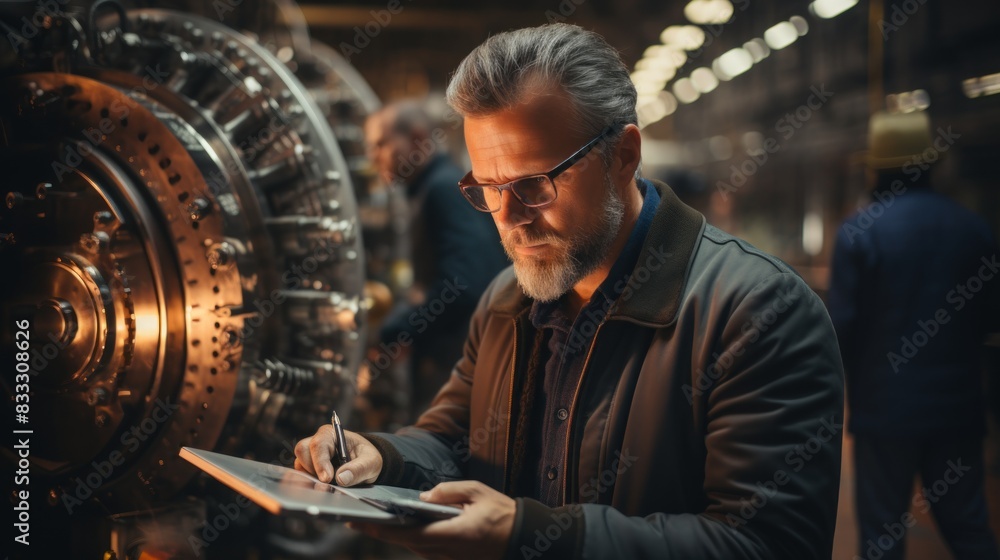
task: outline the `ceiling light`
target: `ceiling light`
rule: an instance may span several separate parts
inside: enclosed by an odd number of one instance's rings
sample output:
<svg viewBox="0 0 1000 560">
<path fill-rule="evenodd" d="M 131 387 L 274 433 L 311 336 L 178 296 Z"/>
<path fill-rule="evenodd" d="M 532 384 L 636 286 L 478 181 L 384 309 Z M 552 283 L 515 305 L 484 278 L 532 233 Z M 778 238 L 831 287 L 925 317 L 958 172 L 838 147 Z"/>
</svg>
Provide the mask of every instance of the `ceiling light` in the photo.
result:
<svg viewBox="0 0 1000 560">
<path fill-rule="evenodd" d="M 805 18 L 796 15 L 791 17 L 789 21 L 796 29 L 799 36 L 803 36 L 807 34 L 809 28 L 807 20 Z"/>
<path fill-rule="evenodd" d="M 664 118 L 668 113 L 661 99 L 657 97 L 637 107 L 636 111 L 638 120 L 638 127 L 643 128 L 649 125 Z"/>
<path fill-rule="evenodd" d="M 701 25 L 716 24 L 722 24 L 727 22 L 732 18 L 734 11 L 732 3 L 728 0 L 691 0 L 684 9 L 684 13 L 688 20 L 693 23 Z"/>
<path fill-rule="evenodd" d="M 816 211 L 810 211 L 805 214 L 802 226 L 802 244 L 804 252 L 809 255 L 814 256 L 818 255 L 821 251 L 823 246 L 824 232 L 824 226 L 822 218 Z"/>
<path fill-rule="evenodd" d="M 760 38 L 755 38 L 743 44 L 743 48 L 752 56 L 754 63 L 760 62 L 770 54 L 770 50 L 765 41 Z"/>
<path fill-rule="evenodd" d="M 821 18 L 827 19 L 832 18 L 842 13 L 857 4 L 859 0 L 816 0 L 810 4 L 809 8 L 812 13 Z"/>
<path fill-rule="evenodd" d="M 665 83 L 638 82 L 634 84 L 638 96 L 647 97 L 651 97 L 661 91 L 665 85 Z"/>
<path fill-rule="evenodd" d="M 721 55 L 713 64 L 713 68 L 719 76 L 719 78 L 728 80 L 745 72 L 752 67 L 754 61 L 750 52 L 743 48 L 734 48 Z"/>
<path fill-rule="evenodd" d="M 718 135 L 712 137 L 707 140 L 707 147 L 709 152 L 716 161 L 724 161 L 730 159 L 733 154 L 732 142 L 725 136 Z"/>
<path fill-rule="evenodd" d="M 692 83 L 697 90 L 702 93 L 708 93 L 714 90 L 719 85 L 719 81 L 715 74 L 708 68 L 704 67 L 700 67 L 692 71 L 690 78 Z"/>
<path fill-rule="evenodd" d="M 886 107 L 889 112 L 907 113 L 926 110 L 930 104 L 930 98 L 928 92 L 922 89 L 894 94 L 890 94 L 886 96 Z"/>
<path fill-rule="evenodd" d="M 962 81 L 962 89 L 966 97 L 972 98 L 1000 93 L 1000 73 L 997 73 L 968 79 Z"/>
<path fill-rule="evenodd" d="M 694 50 L 702 46 L 705 39 L 704 31 L 699 27 L 691 25 L 675 25 L 667 28 L 662 32 L 660 38 L 665 45 L 674 47 L 689 51 Z"/>
<path fill-rule="evenodd" d="M 764 40 L 771 49 L 778 50 L 783 48 L 793 43 L 798 38 L 798 32 L 794 25 L 787 21 L 783 21 L 766 30 L 764 34 Z"/>
<path fill-rule="evenodd" d="M 683 78 L 674 83 L 673 92 L 679 102 L 687 104 L 692 103 L 700 97 L 700 94 L 694 86 L 689 78 Z"/>
<path fill-rule="evenodd" d="M 661 77 L 665 81 L 673 78 L 676 73 L 677 66 L 668 60 L 657 58 L 652 59 L 643 59 L 636 63 L 636 74 L 649 72 Z"/>
<path fill-rule="evenodd" d="M 667 115 L 673 114 L 676 110 L 678 106 L 678 102 L 675 96 L 671 92 L 664 90 L 659 93 L 660 102 L 662 103 Z"/>
</svg>

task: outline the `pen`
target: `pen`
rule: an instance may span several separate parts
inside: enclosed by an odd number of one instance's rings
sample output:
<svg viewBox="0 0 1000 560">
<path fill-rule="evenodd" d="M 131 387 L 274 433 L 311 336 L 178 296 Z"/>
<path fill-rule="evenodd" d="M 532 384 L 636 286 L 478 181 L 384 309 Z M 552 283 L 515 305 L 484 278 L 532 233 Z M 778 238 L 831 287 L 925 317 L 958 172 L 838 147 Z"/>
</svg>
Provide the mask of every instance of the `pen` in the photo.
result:
<svg viewBox="0 0 1000 560">
<path fill-rule="evenodd" d="M 349 460 L 343 429 L 338 416 L 334 410 L 331 420 L 331 422 L 334 428 L 337 441 L 336 446 L 336 455 L 338 463 L 338 466 L 342 466 L 348 462 Z"/>
</svg>

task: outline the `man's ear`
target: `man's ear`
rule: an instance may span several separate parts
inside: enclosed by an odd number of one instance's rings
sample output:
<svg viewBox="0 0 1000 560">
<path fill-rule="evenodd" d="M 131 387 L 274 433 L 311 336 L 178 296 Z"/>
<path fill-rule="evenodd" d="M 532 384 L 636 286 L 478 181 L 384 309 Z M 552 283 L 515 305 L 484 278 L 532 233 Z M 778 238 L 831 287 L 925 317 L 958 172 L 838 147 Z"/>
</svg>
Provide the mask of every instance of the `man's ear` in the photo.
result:
<svg viewBox="0 0 1000 560">
<path fill-rule="evenodd" d="M 614 160 L 614 166 L 612 170 L 616 184 L 627 184 L 633 179 L 641 160 L 641 136 L 638 127 L 633 124 L 626 124 L 616 148 L 616 154 Z"/>
</svg>

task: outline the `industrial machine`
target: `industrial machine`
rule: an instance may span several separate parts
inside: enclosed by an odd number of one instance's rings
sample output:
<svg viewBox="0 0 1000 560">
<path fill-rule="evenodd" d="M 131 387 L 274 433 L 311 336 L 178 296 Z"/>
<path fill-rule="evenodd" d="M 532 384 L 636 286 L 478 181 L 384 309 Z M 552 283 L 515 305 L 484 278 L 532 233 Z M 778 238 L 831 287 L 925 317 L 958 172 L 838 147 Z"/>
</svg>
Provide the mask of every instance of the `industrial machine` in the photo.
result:
<svg viewBox="0 0 1000 560">
<path fill-rule="evenodd" d="M 359 123 L 379 102 L 347 64 L 293 43 L 291 53 L 210 18 L 156 8 L 130 9 L 114 1 L 45 0 L 1 5 L 0 20 L 6 40 L 0 46 L 0 166 L 4 171 L 4 205 L 0 210 L 0 264 L 4 413 L 28 438 L 28 472 L 22 482 L 7 480 L 13 504 L 23 490 L 29 494 L 32 553 L 92 558 L 213 557 L 213 544 L 235 534 L 307 537 L 311 529 L 300 521 L 256 520 L 253 506 L 195 480 L 195 470 L 177 456 L 181 446 L 209 449 L 292 466 L 294 442 L 330 419 L 331 410 L 350 411 L 366 335 L 365 258 L 353 180 L 364 176 Z M 25 466 L 14 441 L 0 450 L 7 467 Z M 27 350 L 18 351 L 19 331 L 31 340 Z M 309 76 L 308 88 L 292 71 Z"/>
</svg>

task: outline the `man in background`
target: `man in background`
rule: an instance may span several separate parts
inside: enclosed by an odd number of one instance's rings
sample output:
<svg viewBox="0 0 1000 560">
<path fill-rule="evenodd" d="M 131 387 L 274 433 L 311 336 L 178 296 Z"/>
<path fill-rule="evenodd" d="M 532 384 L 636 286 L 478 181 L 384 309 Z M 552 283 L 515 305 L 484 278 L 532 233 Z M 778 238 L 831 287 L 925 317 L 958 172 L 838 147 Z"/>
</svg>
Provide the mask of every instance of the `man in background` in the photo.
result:
<svg viewBox="0 0 1000 560">
<path fill-rule="evenodd" d="M 425 409 L 446 380 L 461 355 L 471 315 L 486 286 L 508 263 L 502 251 L 497 233 L 489 217 L 471 208 L 460 193 L 458 183 L 463 174 L 450 160 L 440 147 L 445 132 L 434 125 L 421 103 L 410 99 L 388 105 L 368 118 L 365 129 L 368 154 L 383 181 L 404 189 L 410 208 L 409 238 L 414 277 L 408 300 L 398 304 L 380 329 L 380 356 L 370 362 L 375 367 L 399 358 L 410 348 L 411 418 L 415 418 Z"/>
<path fill-rule="evenodd" d="M 408 528 L 357 524 L 366 534 L 404 545 L 425 557 L 489 560 L 498 558 L 830 559 L 839 491 L 843 373 L 834 329 L 818 296 L 784 263 L 705 223 L 703 215 L 682 203 L 667 185 L 638 176 L 642 149 L 636 111 L 637 93 L 619 53 L 597 34 L 573 25 L 554 24 L 493 35 L 462 61 L 448 88 L 448 102 L 463 118 L 471 169 L 461 184 L 470 206 L 491 217 L 514 264 L 498 276 L 484 294 L 472 318 L 463 354 L 431 407 L 415 423 L 392 434 L 343 432 L 350 461 L 334 466 L 335 431 L 328 424 L 297 443 L 295 467 L 347 486 L 369 482 L 429 490 L 422 500 L 463 506 L 460 516 Z"/>
<path fill-rule="evenodd" d="M 870 167 L 876 182 L 873 203 L 845 221 L 837 234 L 828 304 L 842 350 L 848 388 L 849 426 L 855 441 L 856 499 L 860 524 L 860 558 L 903 559 L 906 528 L 916 523 L 909 507 L 931 511 L 956 558 L 1000 559 L 987 519 L 982 448 L 985 427 L 980 360 L 991 299 L 998 284 L 997 248 L 985 221 L 945 196 L 932 191 L 923 156 L 933 161 L 941 150 L 931 140 L 929 120 L 925 112 L 903 114 L 875 114 L 869 125 Z M 913 494 L 914 475 L 922 477 L 923 493 Z"/>
</svg>

